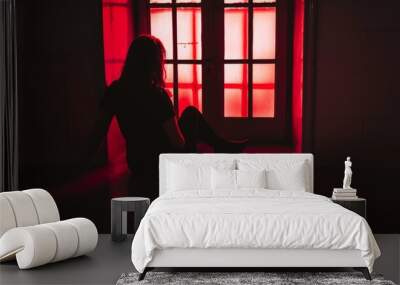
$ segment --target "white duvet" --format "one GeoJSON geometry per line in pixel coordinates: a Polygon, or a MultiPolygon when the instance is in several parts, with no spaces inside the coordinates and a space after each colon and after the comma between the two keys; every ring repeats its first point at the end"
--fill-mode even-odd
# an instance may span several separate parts
{"type": "Polygon", "coordinates": [[[372,272],[374,260],[381,254],[367,222],[360,216],[332,202],[326,197],[309,193],[296,191],[286,191],[249,189],[237,191],[219,191],[215,193],[204,191],[184,191],[167,193],[155,200],[142,220],[134,238],[132,246],[132,261],[136,269],[141,273],[151,260],[155,249],[176,248],[278,248],[302,249],[359,249],[367,267],[372,272]]]}

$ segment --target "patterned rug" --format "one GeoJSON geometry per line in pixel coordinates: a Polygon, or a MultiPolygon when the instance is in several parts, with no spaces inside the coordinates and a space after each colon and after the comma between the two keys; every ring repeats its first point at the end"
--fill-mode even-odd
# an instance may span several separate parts
{"type": "Polygon", "coordinates": [[[167,284],[174,285],[197,284],[230,285],[264,284],[271,285],[323,284],[334,285],[358,284],[379,285],[396,285],[392,281],[386,280],[380,275],[372,275],[373,281],[366,280],[360,272],[148,272],[144,280],[138,282],[138,273],[134,273],[122,274],[116,284],[119,285],[153,284],[162,285],[167,284]]]}

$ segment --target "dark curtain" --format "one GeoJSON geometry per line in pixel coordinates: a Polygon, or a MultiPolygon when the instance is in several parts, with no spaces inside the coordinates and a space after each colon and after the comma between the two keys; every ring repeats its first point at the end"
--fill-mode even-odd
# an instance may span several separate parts
{"type": "Polygon", "coordinates": [[[15,0],[0,0],[0,128],[1,132],[0,137],[0,191],[18,190],[18,144],[17,121],[17,64],[16,60],[17,56],[16,45],[16,19],[15,0]]]}

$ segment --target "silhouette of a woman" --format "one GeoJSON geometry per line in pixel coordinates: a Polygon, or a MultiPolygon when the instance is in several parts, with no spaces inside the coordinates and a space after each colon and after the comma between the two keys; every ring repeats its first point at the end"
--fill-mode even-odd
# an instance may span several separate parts
{"type": "Polygon", "coordinates": [[[196,152],[196,144],[200,141],[205,142],[213,146],[216,152],[239,152],[244,146],[244,142],[233,142],[225,140],[216,134],[197,109],[193,107],[186,108],[178,120],[168,93],[164,88],[165,68],[164,70],[165,49],[160,40],[150,35],[143,35],[136,38],[132,43],[129,49],[123,70],[119,79],[113,82],[107,90],[102,104],[105,114],[103,120],[107,130],[112,117],[116,116],[122,133],[126,141],[128,165],[131,171],[131,178],[132,182],[129,190],[130,194],[141,195],[155,199],[158,195],[158,157],[160,153],[196,152]]]}

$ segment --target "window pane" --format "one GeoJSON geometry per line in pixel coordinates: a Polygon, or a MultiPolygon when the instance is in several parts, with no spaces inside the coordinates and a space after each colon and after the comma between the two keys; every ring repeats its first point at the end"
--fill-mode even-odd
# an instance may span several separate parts
{"type": "Polygon", "coordinates": [[[225,59],[246,59],[248,52],[248,8],[226,8],[224,13],[225,29],[224,38],[225,36],[225,59]]]}
{"type": "Polygon", "coordinates": [[[254,64],[253,67],[253,117],[274,117],[275,85],[275,64],[254,64]]]}
{"type": "Polygon", "coordinates": [[[151,34],[159,38],[163,43],[166,50],[166,59],[172,59],[173,55],[173,48],[172,25],[172,8],[151,8],[151,34]]]}
{"type": "Polygon", "coordinates": [[[177,8],[177,27],[178,55],[178,59],[201,59],[201,12],[200,8],[177,8]]]}
{"type": "Polygon", "coordinates": [[[271,59],[275,58],[275,41],[276,19],[276,9],[273,7],[255,7],[253,21],[254,25],[253,32],[253,57],[256,59],[271,59]]]}
{"type": "Polygon", "coordinates": [[[224,69],[224,117],[248,117],[248,82],[247,78],[248,74],[247,70],[248,68],[247,64],[225,64],[224,69]]]}
{"type": "Polygon", "coordinates": [[[170,92],[172,102],[174,103],[173,100],[173,65],[171,64],[165,64],[165,70],[166,74],[165,85],[166,89],[170,92]]]}
{"type": "Polygon", "coordinates": [[[202,113],[202,70],[201,65],[187,64],[178,64],[178,87],[179,109],[179,116],[187,106],[194,106],[202,113]]]}
{"type": "Polygon", "coordinates": [[[253,64],[253,83],[256,84],[274,83],[275,81],[275,64],[253,64]]]}

